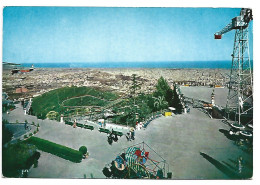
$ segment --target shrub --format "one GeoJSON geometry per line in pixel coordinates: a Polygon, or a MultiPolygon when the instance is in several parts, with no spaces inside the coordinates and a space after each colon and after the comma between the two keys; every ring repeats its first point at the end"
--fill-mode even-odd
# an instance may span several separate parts
{"type": "Polygon", "coordinates": [[[32,136],[25,142],[35,145],[38,149],[48,153],[50,153],[52,154],[70,161],[78,163],[81,162],[82,158],[82,153],[78,151],[68,147],[51,142],[43,139],[32,136]]]}
{"type": "Polygon", "coordinates": [[[32,122],[32,125],[35,125],[35,122],[32,122]]]}
{"type": "Polygon", "coordinates": [[[59,115],[59,113],[54,111],[49,111],[46,116],[48,119],[52,120],[56,120],[59,115]]]}
{"type": "Polygon", "coordinates": [[[37,123],[37,127],[40,127],[39,124],[40,123],[37,123]]]}
{"type": "Polygon", "coordinates": [[[4,124],[8,124],[9,122],[8,121],[4,119],[2,122],[4,124]]]}
{"type": "Polygon", "coordinates": [[[81,146],[79,149],[79,150],[83,155],[87,153],[87,147],[85,146],[81,146]]]}
{"type": "Polygon", "coordinates": [[[36,129],[33,133],[36,134],[37,133],[36,129]]]}
{"type": "Polygon", "coordinates": [[[29,134],[30,138],[33,134],[31,133],[29,134]]]}
{"type": "Polygon", "coordinates": [[[26,135],[24,135],[25,140],[27,138],[29,137],[26,135]]]}
{"type": "Polygon", "coordinates": [[[11,140],[13,136],[12,132],[6,128],[5,124],[2,124],[2,144],[8,143],[10,140],[11,142],[11,140]]]}
{"type": "Polygon", "coordinates": [[[39,130],[39,128],[37,126],[36,132],[40,131],[39,130]]]}
{"type": "Polygon", "coordinates": [[[19,173],[19,170],[24,169],[29,169],[32,164],[31,161],[33,161],[36,151],[36,147],[32,145],[29,145],[23,142],[18,142],[20,143],[12,144],[6,148],[4,147],[2,151],[2,172],[5,177],[18,177],[19,173]]]}

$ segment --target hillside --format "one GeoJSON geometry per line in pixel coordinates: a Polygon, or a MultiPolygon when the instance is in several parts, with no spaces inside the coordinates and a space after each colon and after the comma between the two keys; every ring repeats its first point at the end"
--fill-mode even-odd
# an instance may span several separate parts
{"type": "Polygon", "coordinates": [[[68,108],[62,106],[63,104],[61,103],[65,102],[65,105],[70,106],[91,106],[95,105],[98,106],[102,106],[107,104],[107,102],[115,100],[119,97],[115,94],[110,92],[106,92],[88,87],[78,87],[72,86],[74,87],[65,87],[53,90],[43,94],[40,96],[36,97],[33,99],[32,108],[33,115],[35,115],[40,118],[45,118],[47,113],[50,111],[55,111],[61,114],[68,108]],[[81,98],[79,97],[84,96],[86,97],[81,98]],[[89,95],[90,96],[85,96],[85,95],[89,95]]]}

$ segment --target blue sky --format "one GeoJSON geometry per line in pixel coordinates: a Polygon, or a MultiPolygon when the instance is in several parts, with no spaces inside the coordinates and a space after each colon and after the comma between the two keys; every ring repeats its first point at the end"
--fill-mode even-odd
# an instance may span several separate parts
{"type": "MultiPolygon", "coordinates": [[[[229,23],[232,18],[239,15],[240,9],[234,8],[134,8],[103,8],[81,7],[5,7],[3,11],[3,62],[23,63],[80,62],[116,62],[125,61],[129,62],[144,61],[206,61],[231,60],[231,56],[235,31],[230,32],[225,34],[222,40],[214,40],[214,33],[219,31],[229,23]]],[[[251,22],[250,29],[250,47],[252,48],[252,26],[251,22]]]]}

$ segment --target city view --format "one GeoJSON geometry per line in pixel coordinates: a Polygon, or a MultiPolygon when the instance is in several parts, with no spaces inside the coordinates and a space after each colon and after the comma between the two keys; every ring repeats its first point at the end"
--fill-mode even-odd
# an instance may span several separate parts
{"type": "Polygon", "coordinates": [[[109,179],[161,179],[176,180],[185,179],[190,180],[249,179],[253,177],[253,16],[251,8],[158,8],[96,7],[7,7],[3,11],[2,102],[2,177],[8,178],[109,179]]]}

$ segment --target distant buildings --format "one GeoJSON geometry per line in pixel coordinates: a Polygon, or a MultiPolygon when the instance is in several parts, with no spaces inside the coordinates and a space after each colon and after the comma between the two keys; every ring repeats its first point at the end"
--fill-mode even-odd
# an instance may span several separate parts
{"type": "Polygon", "coordinates": [[[220,69],[162,69],[158,68],[152,69],[111,69],[110,68],[102,69],[76,68],[78,69],[53,68],[43,69],[45,68],[40,68],[32,73],[28,73],[11,75],[8,71],[3,71],[3,75],[2,82],[4,91],[8,93],[10,99],[24,98],[26,99],[40,95],[53,89],[69,86],[87,86],[120,93],[120,95],[125,95],[129,94],[129,87],[131,84],[131,75],[136,74],[140,77],[136,80],[142,84],[140,91],[143,93],[151,93],[155,90],[158,79],[162,76],[171,84],[176,83],[179,85],[196,86],[211,86],[222,87],[226,86],[226,77],[230,70],[220,69]]]}
{"type": "Polygon", "coordinates": [[[22,88],[17,88],[15,91],[15,93],[27,93],[28,91],[28,89],[24,87],[20,87],[22,88]]]}

